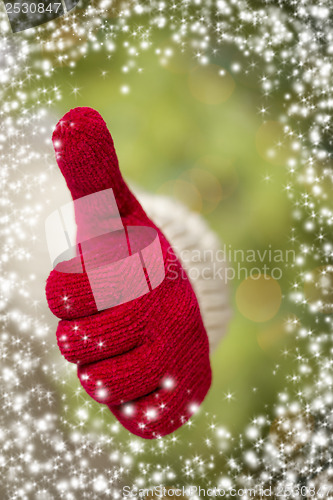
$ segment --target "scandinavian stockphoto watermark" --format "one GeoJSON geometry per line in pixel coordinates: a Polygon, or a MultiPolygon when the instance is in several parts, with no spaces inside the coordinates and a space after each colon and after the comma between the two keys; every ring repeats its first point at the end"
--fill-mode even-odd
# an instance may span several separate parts
{"type": "Polygon", "coordinates": [[[248,278],[259,279],[261,275],[266,279],[272,278],[276,280],[280,280],[286,267],[294,265],[296,258],[296,254],[294,250],[290,249],[274,249],[270,243],[266,249],[235,249],[230,245],[225,245],[220,249],[216,250],[204,249],[206,250],[193,249],[189,249],[178,251],[177,253],[182,262],[185,271],[179,268],[176,263],[176,258],[171,248],[169,250],[167,269],[167,278],[173,280],[177,279],[180,273],[186,274],[190,279],[196,280],[200,278],[204,280],[217,279],[221,280],[226,283],[233,280],[244,280],[248,278]]]}
{"type": "Polygon", "coordinates": [[[235,249],[229,244],[220,249],[201,249],[195,248],[183,250],[168,248],[166,254],[162,250],[159,234],[156,228],[143,226],[124,226],[112,188],[106,189],[83,197],[62,206],[47,217],[45,226],[47,243],[52,264],[59,273],[86,273],[98,311],[128,302],[151,292],[166,279],[171,280],[183,279],[200,280],[221,280],[226,283],[232,280],[260,279],[258,278],[280,280],[286,267],[295,264],[295,251],[277,249],[269,245],[265,250],[253,249],[235,249]],[[180,258],[182,266],[179,265],[176,255],[180,258]]]}

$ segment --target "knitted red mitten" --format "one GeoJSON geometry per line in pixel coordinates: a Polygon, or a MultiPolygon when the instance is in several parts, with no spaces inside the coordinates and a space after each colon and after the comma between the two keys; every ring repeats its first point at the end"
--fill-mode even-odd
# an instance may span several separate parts
{"type": "MultiPolygon", "coordinates": [[[[47,301],[52,312],[61,319],[57,329],[57,340],[61,352],[68,361],[77,363],[80,382],[89,395],[98,402],[106,404],[123,426],[133,433],[144,438],[155,438],[169,434],[186,422],[201,403],[210,387],[211,379],[208,338],[202,321],[196,296],[184,271],[165,237],[147,216],[125,183],[121,175],[112,139],[104,121],[95,110],[88,108],[77,108],[67,113],[58,123],[53,135],[53,140],[57,162],[74,200],[112,188],[123,225],[128,228],[135,226],[145,226],[157,231],[163,255],[165,278],[157,287],[137,298],[101,311],[93,292],[87,269],[87,263],[98,258],[105,263],[112,253],[119,257],[117,234],[109,241],[107,236],[93,240],[85,251],[83,272],[66,272],[66,263],[62,263],[63,267],[56,266],[49,275],[46,286],[47,301]]],[[[100,215],[92,221],[94,225],[108,224],[106,214],[108,207],[99,207],[100,215]]],[[[75,208],[78,234],[86,229],[79,214],[75,208]]],[[[78,264],[83,255],[78,255],[70,263],[78,264]]],[[[136,287],[135,283],[129,283],[129,289],[136,287]]],[[[123,282],[128,278],[124,273],[123,282]]]]}

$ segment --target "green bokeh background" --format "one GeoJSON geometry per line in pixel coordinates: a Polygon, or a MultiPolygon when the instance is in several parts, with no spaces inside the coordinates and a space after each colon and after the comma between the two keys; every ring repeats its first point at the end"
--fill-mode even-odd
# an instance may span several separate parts
{"type": "MultiPolygon", "coordinates": [[[[214,210],[203,215],[223,242],[235,249],[264,251],[269,247],[282,250],[290,247],[291,205],[286,195],[287,171],[285,160],[270,162],[258,149],[258,133],[263,121],[258,111],[263,105],[262,91],[259,87],[259,72],[255,69],[248,77],[241,72],[231,74],[236,86],[233,93],[226,101],[219,104],[208,104],[200,101],[190,92],[189,79],[196,65],[189,55],[179,61],[171,59],[165,67],[159,64],[156,55],[150,51],[140,59],[141,72],[135,70],[128,74],[122,73],[123,59],[121,52],[108,59],[105,54],[90,52],[88,56],[78,62],[75,70],[59,66],[52,82],[61,87],[63,97],[55,109],[58,119],[71,108],[78,106],[92,106],[102,114],[114,139],[122,172],[126,179],[147,191],[158,193],[178,179],[188,179],[188,170],[199,166],[214,175],[226,196],[221,199],[214,210]],[[202,157],[214,157],[213,161],[202,166],[202,157]],[[130,86],[130,92],[124,95],[119,90],[124,85],[130,86]]],[[[290,357],[281,356],[281,350],[291,347],[292,337],[285,333],[283,324],[288,315],[288,308],[284,299],[278,313],[267,322],[254,322],[241,315],[235,300],[235,294],[242,279],[230,281],[231,306],[234,314],[228,332],[212,356],[213,385],[195,421],[191,432],[183,428],[176,432],[177,437],[184,442],[184,451],[191,441],[193,449],[200,453],[207,427],[215,414],[217,426],[227,427],[236,437],[256,414],[264,413],[272,417],[271,410],[277,394],[285,385],[292,361],[290,357]],[[229,401],[227,394],[233,395],[229,401]]],[[[294,268],[282,265],[283,277],[279,282],[284,297],[294,277],[294,268]]],[[[236,54],[225,49],[222,59],[213,62],[229,70],[236,54]]],[[[100,406],[83,393],[82,398],[90,401],[92,419],[100,410],[100,406]]],[[[282,106],[282,93],[269,98],[271,108],[282,106]]],[[[67,414],[67,418],[76,419],[76,402],[67,414]]],[[[122,440],[131,439],[127,431],[122,430],[117,439],[122,440]]],[[[80,384],[73,375],[72,391],[80,384]]],[[[107,423],[113,423],[112,414],[103,417],[107,423]]],[[[276,145],[277,137],[271,134],[272,148],[276,145]]],[[[172,462],[173,458],[171,449],[166,460],[172,462]]],[[[69,393],[67,403],[74,400],[69,393]]],[[[108,433],[107,427],[100,431],[108,433]]],[[[243,263],[250,268],[253,264],[243,263]]]]}

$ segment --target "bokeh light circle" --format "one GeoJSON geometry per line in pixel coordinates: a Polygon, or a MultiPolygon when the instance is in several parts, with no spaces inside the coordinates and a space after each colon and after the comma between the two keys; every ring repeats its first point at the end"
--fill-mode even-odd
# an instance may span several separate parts
{"type": "Polygon", "coordinates": [[[282,295],[281,289],[279,283],[269,275],[258,274],[246,278],[239,286],[236,293],[236,303],[238,308],[242,315],[254,322],[264,322],[273,318],[277,313],[281,305],[282,295]]]}
{"type": "Polygon", "coordinates": [[[199,66],[190,72],[189,77],[189,88],[192,95],[199,101],[205,104],[213,105],[217,105],[227,101],[234,91],[235,83],[231,75],[225,70],[213,64],[203,66],[199,66]]]}

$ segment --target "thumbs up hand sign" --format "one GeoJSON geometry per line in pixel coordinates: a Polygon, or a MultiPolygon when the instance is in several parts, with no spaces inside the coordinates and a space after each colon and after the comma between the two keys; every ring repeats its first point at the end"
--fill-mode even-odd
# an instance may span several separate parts
{"type": "MultiPolygon", "coordinates": [[[[61,353],[69,361],[77,364],[80,382],[88,394],[99,403],[106,404],[123,426],[134,434],[149,439],[160,437],[173,432],[187,421],[206,396],[211,382],[208,340],[194,291],[180,263],[163,234],[148,217],[125,183],[120,172],[112,138],[101,116],[95,110],[88,108],[77,108],[67,113],[58,123],[52,136],[57,162],[73,198],[77,231],[75,256],[57,263],[47,279],[46,294],[50,309],[60,320],[57,330],[57,340],[61,353]]],[[[66,227],[66,209],[61,218],[66,227]]]]}

